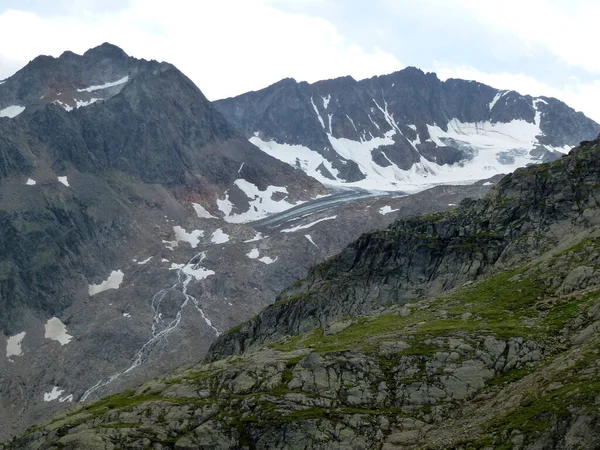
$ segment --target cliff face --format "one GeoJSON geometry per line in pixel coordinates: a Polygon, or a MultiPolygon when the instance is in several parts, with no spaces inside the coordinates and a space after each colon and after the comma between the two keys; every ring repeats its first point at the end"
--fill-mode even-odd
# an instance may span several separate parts
{"type": "Polygon", "coordinates": [[[600,220],[597,158],[600,154],[600,140],[584,143],[559,161],[518,171],[507,177],[482,201],[466,201],[450,213],[399,220],[390,228],[367,233],[336,257],[313,269],[308,277],[282,293],[278,302],[216,341],[207,362],[93,404],[80,404],[68,413],[7,443],[5,448],[125,448],[135,446],[162,448],[380,448],[480,448],[557,449],[598,448],[600,395],[598,355],[600,320],[600,220]]]}

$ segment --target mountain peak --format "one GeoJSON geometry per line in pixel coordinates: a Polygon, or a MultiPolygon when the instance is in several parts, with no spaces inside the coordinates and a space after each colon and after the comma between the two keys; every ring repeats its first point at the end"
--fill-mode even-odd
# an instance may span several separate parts
{"type": "Polygon", "coordinates": [[[128,56],[124,50],[117,46],[110,43],[106,42],[98,46],[90,49],[86,51],[83,55],[84,58],[101,57],[123,58],[123,57],[127,58],[128,56]]]}

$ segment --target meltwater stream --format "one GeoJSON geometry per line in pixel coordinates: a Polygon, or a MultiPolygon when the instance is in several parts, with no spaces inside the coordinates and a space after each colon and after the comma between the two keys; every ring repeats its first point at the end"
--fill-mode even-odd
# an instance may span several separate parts
{"type": "Polygon", "coordinates": [[[200,252],[195,255],[185,264],[173,268],[177,271],[177,281],[169,287],[161,290],[152,297],[151,306],[153,317],[150,339],[139,348],[130,366],[124,370],[114,374],[107,378],[100,380],[83,394],[79,401],[83,403],[91,394],[108,385],[120,377],[132,371],[144,363],[148,358],[153,348],[181,324],[184,309],[191,303],[217,337],[221,334],[205,314],[196,298],[187,292],[189,284],[194,277],[199,280],[215,273],[199,266],[206,257],[206,252],[200,252]],[[172,293],[179,293],[183,296],[175,317],[169,321],[162,319],[165,296],[172,293]]]}

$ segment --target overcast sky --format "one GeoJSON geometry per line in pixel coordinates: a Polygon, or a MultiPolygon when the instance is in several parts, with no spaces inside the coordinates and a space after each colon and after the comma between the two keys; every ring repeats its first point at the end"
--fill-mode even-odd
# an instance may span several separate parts
{"type": "Polygon", "coordinates": [[[116,44],[135,57],[171,62],[189,76],[212,101],[265,87],[285,77],[311,81],[346,75],[359,79],[415,66],[427,71],[435,71],[442,80],[451,77],[473,79],[501,89],[513,89],[525,94],[554,96],[600,122],[600,60],[597,56],[597,22],[600,15],[600,0],[390,0],[53,0],[0,0],[0,79],[6,78],[39,54],[59,56],[65,49],[80,53],[104,42],[116,44]]]}

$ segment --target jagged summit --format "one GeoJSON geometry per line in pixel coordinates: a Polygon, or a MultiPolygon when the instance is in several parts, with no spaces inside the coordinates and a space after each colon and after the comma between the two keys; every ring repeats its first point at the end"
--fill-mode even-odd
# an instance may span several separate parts
{"type": "Polygon", "coordinates": [[[409,67],[397,72],[358,81],[345,77],[311,83],[296,83],[291,80],[282,81],[262,90],[214,102],[224,115],[241,129],[248,139],[267,153],[295,167],[301,168],[308,174],[328,185],[361,187],[370,189],[417,190],[434,183],[471,181],[502,173],[507,173],[528,164],[555,159],[580,141],[593,138],[600,129],[600,125],[556,99],[523,95],[513,91],[504,91],[476,82],[454,79],[441,82],[435,73],[425,73],[417,68],[409,67]]]}
{"type": "Polygon", "coordinates": [[[39,56],[6,80],[0,87],[0,116],[15,117],[27,107],[35,108],[51,103],[55,103],[68,110],[84,107],[99,101],[104,101],[117,94],[128,80],[143,71],[150,70],[158,64],[154,61],[138,60],[130,57],[120,48],[111,44],[105,43],[78,55],[67,50],[57,58],[49,56],[39,56]]]}
{"type": "Polygon", "coordinates": [[[243,224],[326,192],[319,183],[256,148],[210,103],[195,84],[172,64],[134,59],[108,43],[80,55],[65,52],[59,58],[39,57],[0,85],[0,144],[0,346],[0,380],[0,414],[0,440],[12,430],[79,399],[96,384],[141,362],[153,358],[157,361],[132,374],[133,378],[148,376],[147,370],[167,370],[191,356],[177,349],[189,347],[202,354],[218,332],[246,318],[262,301],[231,308],[222,298],[248,298],[247,293],[266,284],[264,269],[247,285],[236,286],[228,271],[249,276],[245,253],[234,259],[222,245],[230,240],[223,227],[231,225],[239,246],[256,234],[243,224]],[[209,261],[213,269],[204,268],[205,247],[212,247],[209,261]],[[219,280],[205,285],[204,279],[220,270],[219,280]]]}
{"type": "Polygon", "coordinates": [[[125,51],[119,47],[113,44],[105,42],[100,45],[87,50],[83,55],[83,58],[96,59],[104,58],[119,59],[129,57],[125,51]]]}

